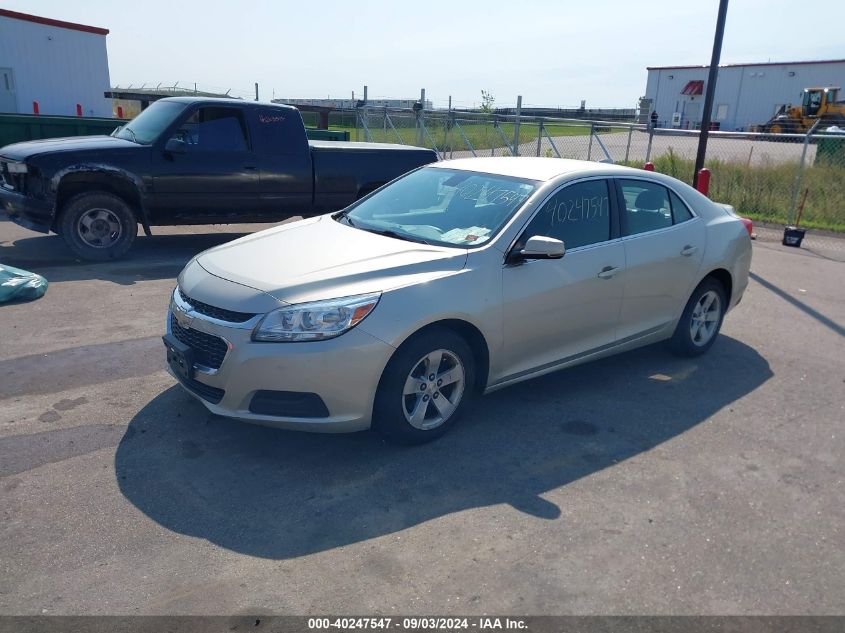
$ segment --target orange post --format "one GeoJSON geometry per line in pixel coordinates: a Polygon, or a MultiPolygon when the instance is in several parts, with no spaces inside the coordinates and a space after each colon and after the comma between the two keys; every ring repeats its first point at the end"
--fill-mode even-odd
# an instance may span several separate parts
{"type": "Polygon", "coordinates": [[[33,113],[34,115],[38,115],[40,114],[40,110],[38,101],[37,100],[32,102],[33,113]]]}

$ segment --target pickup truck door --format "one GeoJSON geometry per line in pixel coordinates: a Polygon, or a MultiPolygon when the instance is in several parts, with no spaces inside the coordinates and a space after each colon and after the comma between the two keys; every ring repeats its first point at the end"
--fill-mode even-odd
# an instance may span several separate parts
{"type": "Polygon", "coordinates": [[[240,221],[247,221],[251,215],[259,213],[258,190],[259,180],[256,156],[252,148],[242,108],[214,105],[199,107],[190,111],[175,131],[152,155],[153,189],[150,206],[153,222],[169,223],[194,219],[204,222],[213,220],[230,221],[234,215],[240,221]],[[177,141],[170,144],[171,149],[167,149],[167,141],[177,141]]]}
{"type": "Polygon", "coordinates": [[[295,215],[309,215],[313,210],[313,198],[314,182],[311,151],[301,116],[298,111],[290,111],[279,108],[248,108],[248,117],[259,169],[259,198],[260,212],[268,221],[295,215]]]}

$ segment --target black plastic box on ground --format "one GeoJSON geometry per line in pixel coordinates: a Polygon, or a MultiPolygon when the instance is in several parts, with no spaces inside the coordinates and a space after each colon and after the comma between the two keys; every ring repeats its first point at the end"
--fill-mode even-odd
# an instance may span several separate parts
{"type": "Polygon", "coordinates": [[[786,226],[784,229],[782,244],[786,246],[800,247],[805,235],[805,229],[794,227],[796,226],[786,226]]]}

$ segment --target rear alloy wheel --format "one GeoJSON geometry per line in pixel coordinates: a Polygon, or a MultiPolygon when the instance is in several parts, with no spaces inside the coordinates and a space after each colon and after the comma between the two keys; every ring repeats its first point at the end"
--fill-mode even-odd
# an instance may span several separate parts
{"type": "Polygon", "coordinates": [[[374,427],[389,440],[406,444],[420,444],[442,436],[454,423],[469,398],[474,382],[474,362],[472,353],[465,341],[450,329],[439,329],[426,332],[409,341],[398,350],[385,369],[376,397],[374,412],[374,427]]]}
{"type": "Polygon", "coordinates": [[[692,294],[677,325],[675,332],[670,342],[670,346],[675,353],[685,356],[695,356],[705,353],[712,345],[716,339],[722,324],[727,304],[724,288],[719,282],[711,278],[707,278],[698,286],[692,294]]]}
{"type": "Polygon", "coordinates": [[[699,347],[707,345],[715,335],[721,319],[721,299],[715,291],[711,290],[702,295],[696,304],[691,315],[690,328],[690,336],[693,344],[699,347]]]}
{"type": "Polygon", "coordinates": [[[102,192],[90,192],[73,197],[64,208],[60,222],[60,233],[74,253],[84,259],[94,261],[105,261],[119,258],[129,250],[137,234],[137,220],[126,202],[113,194],[102,192]]]}

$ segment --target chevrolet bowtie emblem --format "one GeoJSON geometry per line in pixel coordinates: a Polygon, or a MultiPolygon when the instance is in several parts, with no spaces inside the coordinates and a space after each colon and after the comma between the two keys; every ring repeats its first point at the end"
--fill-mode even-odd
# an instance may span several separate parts
{"type": "Polygon", "coordinates": [[[174,309],[174,315],[179,326],[185,329],[190,329],[193,323],[194,317],[178,309],[174,309]]]}

